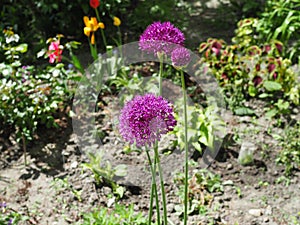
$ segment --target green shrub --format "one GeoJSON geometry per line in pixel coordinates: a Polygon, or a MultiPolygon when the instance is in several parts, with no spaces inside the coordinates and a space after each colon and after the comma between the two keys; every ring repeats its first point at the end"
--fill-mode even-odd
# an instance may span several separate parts
{"type": "Polygon", "coordinates": [[[279,139],[279,145],[281,146],[281,150],[278,155],[276,159],[276,163],[280,164],[285,166],[285,175],[289,176],[291,175],[293,170],[296,169],[300,169],[300,122],[299,122],[295,125],[287,128],[285,131],[284,135],[282,135],[279,139]]]}
{"type": "Polygon", "coordinates": [[[0,52],[3,52],[5,57],[4,62],[0,63],[0,120],[3,125],[13,126],[16,132],[18,142],[22,137],[23,140],[31,140],[35,131],[39,124],[43,124],[49,127],[54,127],[58,125],[55,122],[55,115],[60,111],[64,110],[72,93],[68,83],[75,73],[75,71],[65,69],[62,63],[57,64],[53,66],[49,66],[44,69],[39,69],[31,65],[22,65],[23,54],[27,51],[27,44],[23,43],[19,44],[18,35],[11,31],[7,31],[1,41],[0,52]]]}
{"type": "Polygon", "coordinates": [[[267,43],[256,45],[257,42],[255,38],[256,33],[253,28],[258,21],[255,19],[248,18],[239,22],[235,37],[233,39],[234,44],[228,45],[225,41],[216,39],[209,38],[207,42],[201,43],[199,51],[202,55],[202,61],[205,62],[219,82],[223,89],[227,102],[231,108],[242,106],[245,100],[254,97],[280,99],[284,99],[289,101],[294,104],[299,105],[299,95],[300,89],[297,83],[297,77],[295,73],[291,68],[292,64],[290,60],[283,57],[283,45],[280,41],[272,40],[267,43]]]}
{"type": "Polygon", "coordinates": [[[285,50],[286,56],[293,61],[300,60],[300,22],[300,2],[297,0],[279,0],[275,1],[271,0],[267,0],[264,12],[260,16],[257,24],[256,29],[259,34],[259,37],[262,42],[268,42],[271,40],[277,40],[282,41],[283,45],[287,47],[285,50]]]}

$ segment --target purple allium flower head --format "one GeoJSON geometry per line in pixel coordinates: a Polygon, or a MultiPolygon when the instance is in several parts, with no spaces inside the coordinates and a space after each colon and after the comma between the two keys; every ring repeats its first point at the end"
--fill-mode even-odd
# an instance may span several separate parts
{"type": "Polygon", "coordinates": [[[179,47],[172,51],[171,58],[173,65],[179,67],[186,66],[189,62],[191,57],[190,54],[189,50],[183,47],[179,47]]]}
{"type": "Polygon", "coordinates": [[[169,22],[154,22],[146,28],[146,29],[140,37],[139,44],[140,49],[149,53],[154,53],[156,56],[158,52],[163,52],[167,54],[167,55],[171,54],[172,50],[174,49],[175,45],[179,45],[183,46],[185,38],[183,33],[177,28],[172,24],[169,22]]]}
{"type": "Polygon", "coordinates": [[[127,142],[128,140],[131,144],[135,143],[139,147],[147,145],[150,146],[154,144],[156,140],[159,141],[162,135],[168,132],[173,130],[177,123],[174,117],[173,113],[173,109],[170,104],[167,100],[160,96],[156,96],[153,94],[147,94],[143,96],[137,96],[125,104],[125,105],[121,112],[119,119],[119,127],[120,133],[127,142]]]}

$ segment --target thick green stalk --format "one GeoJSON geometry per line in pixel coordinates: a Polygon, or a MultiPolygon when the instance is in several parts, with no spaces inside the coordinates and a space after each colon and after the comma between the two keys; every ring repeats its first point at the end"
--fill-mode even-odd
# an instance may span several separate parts
{"type": "Polygon", "coordinates": [[[157,223],[160,224],[160,217],[159,202],[157,190],[156,181],[156,160],[154,157],[154,162],[153,164],[148,150],[147,148],[146,150],[147,156],[149,163],[151,171],[152,179],[151,187],[150,204],[148,217],[148,225],[151,225],[151,221],[153,213],[153,196],[155,195],[156,204],[157,212],[157,223]]]}
{"type": "Polygon", "coordinates": [[[187,223],[188,217],[188,176],[188,141],[187,134],[188,136],[187,127],[187,102],[186,89],[184,77],[184,74],[181,68],[180,72],[181,74],[181,78],[183,97],[183,103],[184,107],[183,111],[184,117],[184,133],[185,151],[185,169],[184,167],[185,172],[184,191],[184,225],[188,224],[187,223]]]}
{"type": "Polygon", "coordinates": [[[161,192],[162,196],[163,209],[163,213],[164,223],[162,224],[166,225],[168,224],[167,215],[166,198],[164,186],[164,183],[162,169],[160,164],[160,160],[158,150],[158,144],[156,143],[154,148],[155,158],[157,162],[159,175],[160,179],[161,192]]]}

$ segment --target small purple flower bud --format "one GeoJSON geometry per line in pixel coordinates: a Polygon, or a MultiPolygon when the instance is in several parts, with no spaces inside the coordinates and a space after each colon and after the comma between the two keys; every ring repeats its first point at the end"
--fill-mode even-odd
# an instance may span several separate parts
{"type": "Polygon", "coordinates": [[[174,66],[179,67],[186,66],[189,62],[191,57],[190,56],[190,51],[183,47],[179,47],[174,50],[171,55],[171,59],[174,66]]]}

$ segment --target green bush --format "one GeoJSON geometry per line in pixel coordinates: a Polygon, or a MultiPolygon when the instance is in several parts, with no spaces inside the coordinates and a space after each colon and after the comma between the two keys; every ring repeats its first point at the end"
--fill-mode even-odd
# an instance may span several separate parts
{"type": "Polygon", "coordinates": [[[233,39],[234,44],[228,45],[225,41],[216,39],[209,38],[206,42],[200,44],[199,52],[202,54],[202,61],[205,62],[219,82],[223,89],[227,102],[231,108],[242,106],[246,99],[253,97],[272,99],[284,99],[294,104],[298,105],[300,88],[297,82],[297,76],[291,68],[292,62],[288,59],[283,57],[283,44],[279,41],[275,40],[262,44],[256,45],[255,34],[253,27],[257,23],[256,19],[249,18],[239,22],[235,37],[233,39]]]}
{"type": "Polygon", "coordinates": [[[280,136],[279,139],[279,144],[281,148],[281,150],[278,155],[276,159],[276,163],[280,164],[285,166],[285,175],[289,176],[291,175],[293,170],[296,169],[300,169],[300,132],[299,134],[300,126],[300,122],[299,122],[294,125],[295,126],[288,127],[285,131],[284,135],[280,136]]]}
{"type": "Polygon", "coordinates": [[[22,65],[23,54],[27,52],[27,44],[23,43],[19,44],[18,34],[14,34],[11,30],[6,32],[0,43],[0,50],[5,56],[4,62],[0,63],[0,120],[2,125],[15,127],[18,142],[22,137],[23,140],[31,140],[35,131],[39,124],[43,124],[49,127],[58,126],[55,122],[55,116],[59,111],[63,111],[66,106],[69,102],[68,101],[72,94],[67,81],[73,78],[75,71],[65,69],[62,63],[57,64],[53,66],[48,66],[44,69],[40,69],[30,65],[22,65]]]}
{"type": "Polygon", "coordinates": [[[275,1],[271,0],[267,0],[264,12],[260,16],[257,24],[256,29],[262,42],[268,42],[276,39],[282,42],[287,47],[285,50],[286,56],[293,61],[300,60],[300,11],[300,2],[297,0],[279,0],[275,1]]]}

